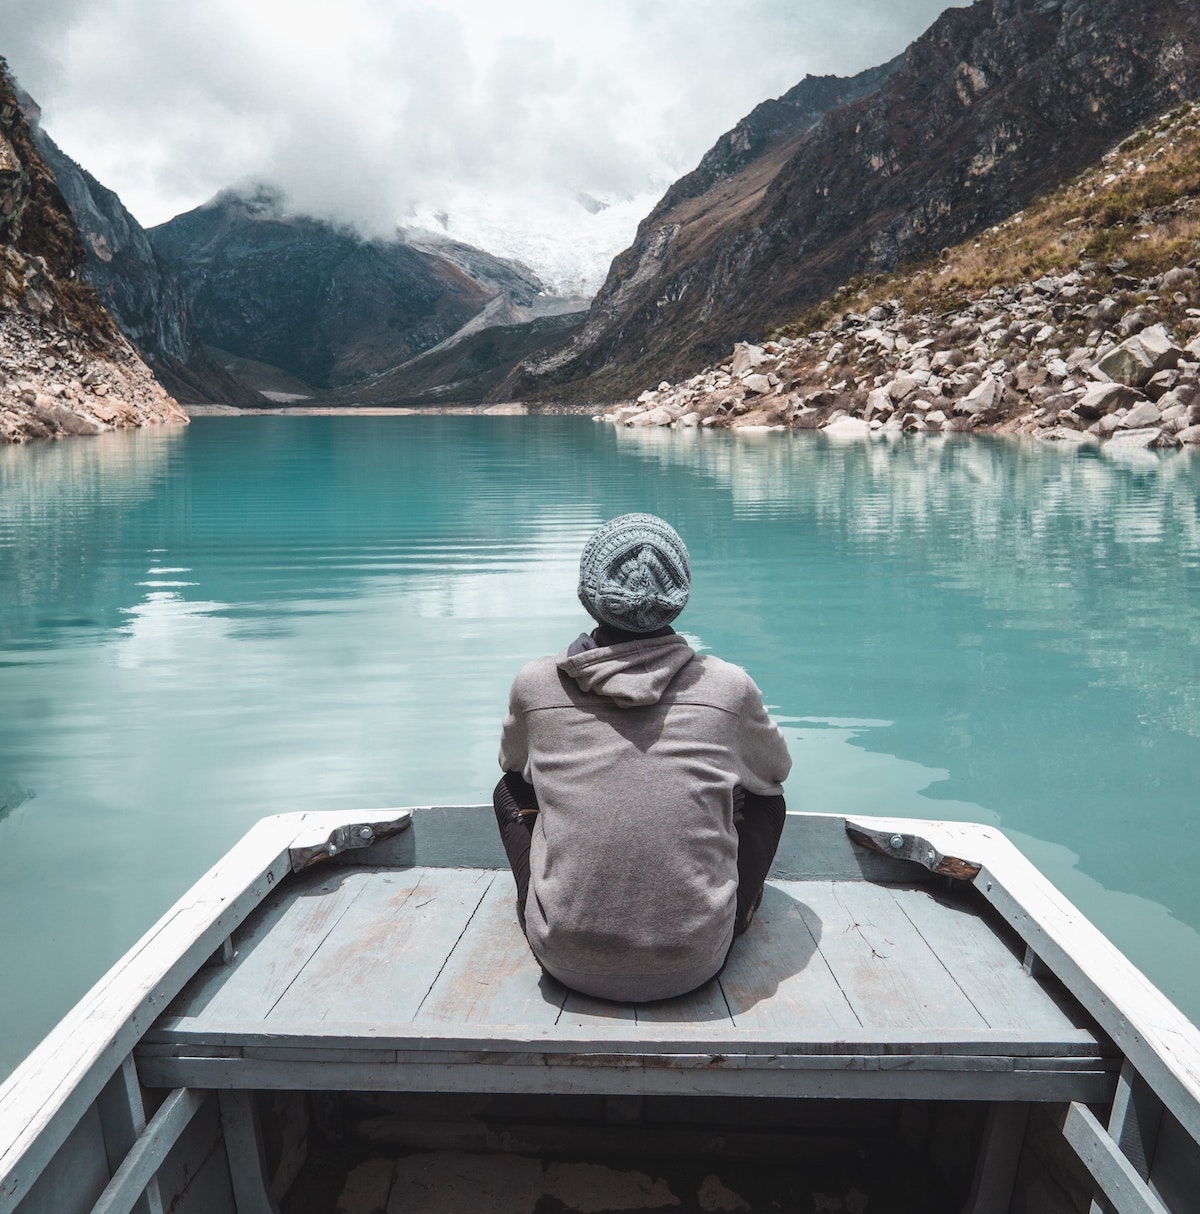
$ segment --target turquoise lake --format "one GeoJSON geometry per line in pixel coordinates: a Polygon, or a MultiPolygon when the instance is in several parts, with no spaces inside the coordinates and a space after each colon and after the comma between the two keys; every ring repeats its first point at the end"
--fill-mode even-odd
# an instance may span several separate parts
{"type": "Polygon", "coordinates": [[[527,658],[559,650],[589,624],[574,596],[578,553],[591,528],[621,512],[646,509],[672,520],[692,550],[693,598],[677,626],[697,644],[747,667],[792,745],[791,809],[977,820],[998,825],[1191,1016],[1200,1020],[1200,795],[1200,454],[1187,452],[1118,462],[1095,450],[918,436],[839,445],[817,434],[746,435],[620,430],[579,417],[202,418],[187,426],[0,450],[0,1076],[8,1072],[85,989],[260,816],[289,810],[489,801],[510,677],[527,658]]]}

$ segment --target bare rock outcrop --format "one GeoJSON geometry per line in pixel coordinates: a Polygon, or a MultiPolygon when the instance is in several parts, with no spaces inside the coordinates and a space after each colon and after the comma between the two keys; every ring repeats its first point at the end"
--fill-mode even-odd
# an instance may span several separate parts
{"type": "Polygon", "coordinates": [[[166,422],[187,422],[186,414],[162,387],[108,314],[94,290],[77,277],[86,255],[67,205],[35,146],[32,134],[19,106],[6,64],[0,59],[0,442],[18,442],[55,436],[95,434],[108,429],[166,422]]]}

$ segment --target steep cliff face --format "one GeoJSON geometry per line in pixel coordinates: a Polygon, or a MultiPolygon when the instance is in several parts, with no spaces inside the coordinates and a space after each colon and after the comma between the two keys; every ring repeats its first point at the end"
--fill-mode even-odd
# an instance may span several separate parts
{"type": "Polygon", "coordinates": [[[667,214],[691,199],[701,197],[721,183],[733,177],[771,151],[811,130],[825,114],[874,93],[900,66],[903,59],[899,56],[889,62],[849,78],[833,76],[808,77],[782,96],[762,103],[732,129],[724,134],[704,156],[696,168],[669,188],[653,214],[667,214]]]}
{"type": "Polygon", "coordinates": [[[475,250],[469,260],[460,246],[449,256],[414,247],[403,241],[367,241],[351,231],[321,221],[287,214],[280,198],[267,188],[247,194],[226,191],[209,203],[150,231],[153,246],[171,264],[183,287],[198,328],[207,343],[245,359],[271,364],[317,388],[329,388],[359,381],[411,359],[448,338],[505,291],[532,298],[542,289],[536,278],[519,267],[475,250]]]}
{"type": "Polygon", "coordinates": [[[1200,8],[1186,0],[1130,5],[1121,0],[979,0],[968,8],[948,9],[872,93],[833,106],[803,132],[760,144],[731,132],[705,159],[719,159],[721,147],[747,147],[742,159],[726,154],[732,175],[699,171],[674,188],[641,226],[634,245],[617,259],[581,333],[567,346],[529,361],[500,394],[611,399],[650,381],[687,373],[719,357],[735,340],[756,339],[857,275],[877,273],[934,252],[1015,212],[1040,192],[1079,171],[1120,138],[1175,102],[1200,95],[1200,8]]]}
{"type": "Polygon", "coordinates": [[[261,398],[238,383],[209,356],[189,314],[184,293],[167,263],[155,252],[145,232],[116,195],[60,150],[39,124],[40,113],[31,98],[20,98],[39,150],[67,204],[87,252],[80,275],[96,289],[107,309],[159,378],[181,400],[247,405],[261,403],[261,398]]]}
{"type": "Polygon", "coordinates": [[[108,428],[187,420],[181,409],[164,390],[113,321],[94,289],[78,277],[86,254],[67,205],[37,149],[31,131],[21,111],[5,62],[0,58],[0,384],[0,441],[16,442],[64,434],[94,434],[108,428]]]}

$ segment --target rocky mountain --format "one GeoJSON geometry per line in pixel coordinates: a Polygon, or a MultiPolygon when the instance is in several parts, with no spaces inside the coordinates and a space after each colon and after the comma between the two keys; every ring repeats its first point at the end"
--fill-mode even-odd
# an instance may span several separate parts
{"type": "Polygon", "coordinates": [[[153,249],[144,230],[123,205],[120,198],[59,149],[40,124],[40,110],[26,94],[20,98],[38,148],[69,207],[88,254],[81,269],[83,279],[94,286],[116,322],[163,383],[178,399],[190,402],[214,401],[245,406],[262,402],[258,395],[242,386],[211,358],[192,322],[183,292],[168,264],[153,249]]]}
{"type": "Polygon", "coordinates": [[[840,438],[894,437],[964,431],[1009,433],[1145,457],[1145,450],[1200,443],[1200,102],[1177,107],[1106,153],[1096,165],[1015,215],[914,270],[852,284],[762,345],[738,343],[728,360],[675,384],[665,382],[605,415],[625,427],[657,426],[756,429],[818,429],[840,438]]]}
{"type": "Polygon", "coordinates": [[[928,255],[1013,214],[1041,192],[1074,175],[1153,115],[1200,94],[1200,9],[1190,0],[1160,0],[1132,6],[1123,0],[978,0],[968,7],[948,9],[904,54],[893,70],[866,81],[858,99],[813,90],[813,102],[798,107],[800,130],[755,138],[754,114],[718,143],[694,174],[672,188],[641,226],[633,246],[617,258],[583,328],[569,344],[532,358],[500,390],[501,396],[612,400],[645,383],[686,374],[721,356],[735,340],[756,340],[859,275],[873,275],[928,255]]]}
{"type": "Polygon", "coordinates": [[[66,202],[36,147],[33,134],[22,112],[5,62],[0,58],[0,441],[17,442],[65,434],[94,434],[106,429],[187,419],[117,327],[95,290],[79,277],[87,255],[66,202]]]}
{"type": "Polygon", "coordinates": [[[207,204],[150,230],[152,246],[174,267],[204,341],[238,358],[272,365],[319,390],[358,382],[409,360],[444,341],[501,298],[516,307],[532,306],[542,285],[523,267],[449,241],[420,247],[403,240],[367,240],[348,228],[288,213],[283,197],[268,187],[250,191],[225,191],[207,204]]]}

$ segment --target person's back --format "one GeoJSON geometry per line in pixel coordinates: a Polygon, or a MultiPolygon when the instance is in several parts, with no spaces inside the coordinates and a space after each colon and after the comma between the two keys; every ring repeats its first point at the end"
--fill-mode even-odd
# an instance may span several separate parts
{"type": "Polygon", "coordinates": [[[556,658],[541,658],[524,666],[514,682],[499,757],[506,775],[496,789],[497,816],[517,879],[519,907],[531,947],[545,969],[574,990],[610,999],[649,1000],[680,994],[707,981],[724,963],[736,929],[749,921],[777,843],[783,818],[782,783],[791,764],[780,733],[767,716],[757,687],[742,669],[694,650],[667,626],[686,602],[690,578],[686,549],[673,530],[654,516],[632,515],[613,520],[591,538],[581,561],[580,599],[601,625],[556,658]]]}

